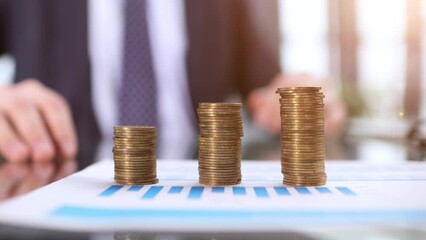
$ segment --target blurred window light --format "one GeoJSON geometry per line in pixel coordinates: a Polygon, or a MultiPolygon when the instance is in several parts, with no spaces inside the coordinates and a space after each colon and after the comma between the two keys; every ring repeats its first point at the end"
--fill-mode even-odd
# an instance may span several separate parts
{"type": "Polygon", "coordinates": [[[373,1],[365,0],[357,0],[357,20],[359,39],[358,59],[359,75],[358,86],[365,100],[368,104],[373,117],[383,118],[394,117],[399,117],[399,112],[403,109],[405,84],[406,44],[405,40],[406,32],[405,24],[406,22],[406,0],[377,0],[373,1]]]}
{"type": "Polygon", "coordinates": [[[280,20],[281,32],[283,41],[281,49],[281,67],[287,72],[307,72],[320,75],[324,75],[329,73],[329,63],[328,32],[328,0],[311,1],[307,0],[279,0],[280,12],[280,20]]]}
{"type": "Polygon", "coordinates": [[[0,55],[0,86],[12,83],[14,74],[15,72],[15,63],[14,59],[11,55],[5,54],[4,55],[0,55]]]}

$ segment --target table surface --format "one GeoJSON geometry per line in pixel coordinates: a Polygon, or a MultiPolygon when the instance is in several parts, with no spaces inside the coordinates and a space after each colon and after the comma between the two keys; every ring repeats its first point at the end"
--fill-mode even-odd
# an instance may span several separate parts
{"type": "MultiPolygon", "coordinates": [[[[276,233],[272,232],[246,233],[221,233],[163,232],[105,232],[95,233],[55,231],[22,227],[3,225],[0,224],[0,239],[293,239],[297,240],[312,239],[426,239],[426,226],[424,229],[405,227],[397,229],[377,226],[373,228],[370,226],[351,228],[350,227],[332,231],[325,229],[310,229],[306,231],[301,230],[276,233]]],[[[359,139],[339,143],[332,146],[327,146],[327,159],[352,159],[355,161],[390,162],[421,161],[425,161],[424,152],[418,149],[412,149],[403,144],[375,139],[359,139]]],[[[250,159],[250,155],[257,159],[267,159],[276,158],[278,153],[275,148],[269,146],[264,148],[260,147],[250,150],[245,157],[250,159]]],[[[8,184],[6,179],[2,178],[7,182],[1,182],[0,191],[8,184]]]]}

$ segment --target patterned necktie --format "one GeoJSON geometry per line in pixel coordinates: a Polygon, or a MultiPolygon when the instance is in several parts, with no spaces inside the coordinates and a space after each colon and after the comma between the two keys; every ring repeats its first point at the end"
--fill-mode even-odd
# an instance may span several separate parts
{"type": "Polygon", "coordinates": [[[156,102],[156,85],[154,73],[150,46],[148,33],[146,0],[125,0],[125,24],[123,54],[122,83],[119,95],[119,125],[147,125],[156,126],[157,122],[156,102]]]}

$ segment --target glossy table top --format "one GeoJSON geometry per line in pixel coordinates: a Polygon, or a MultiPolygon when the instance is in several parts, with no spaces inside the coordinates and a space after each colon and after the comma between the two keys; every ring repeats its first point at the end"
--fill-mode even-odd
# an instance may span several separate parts
{"type": "MultiPolygon", "coordinates": [[[[300,229],[290,232],[273,233],[269,232],[253,233],[196,233],[186,232],[174,233],[142,232],[136,233],[120,232],[116,233],[112,232],[93,233],[56,231],[4,225],[0,225],[0,239],[296,239],[397,239],[426,239],[426,229],[410,228],[391,229],[384,227],[375,227],[367,226],[358,228],[322,229],[300,229]]],[[[76,167],[73,163],[57,164],[16,164],[2,163],[0,167],[0,202],[20,195],[38,188],[70,174],[75,171],[76,167]]],[[[399,142],[393,142],[374,139],[358,139],[327,145],[327,160],[348,159],[368,161],[396,162],[407,161],[424,161],[424,153],[422,149],[415,149],[399,142]]],[[[259,146],[246,151],[244,157],[248,159],[275,159],[279,158],[279,150],[270,144],[265,147],[259,146]]]]}

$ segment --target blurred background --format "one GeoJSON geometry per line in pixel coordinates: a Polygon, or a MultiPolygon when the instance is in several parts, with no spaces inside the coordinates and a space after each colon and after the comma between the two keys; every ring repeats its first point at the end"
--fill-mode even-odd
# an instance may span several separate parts
{"type": "MultiPolygon", "coordinates": [[[[423,148],[426,144],[423,140],[422,119],[426,118],[426,99],[422,93],[426,92],[426,35],[424,30],[426,26],[426,1],[418,0],[318,0],[314,1],[304,0],[279,0],[281,33],[281,65],[284,72],[304,72],[321,76],[328,76],[338,87],[340,93],[348,105],[350,116],[345,133],[341,139],[335,139],[327,144],[327,159],[362,159],[370,161],[396,161],[403,159],[424,160],[423,148]]],[[[279,137],[268,134],[245,121],[244,158],[251,159],[279,159],[279,137]]],[[[14,76],[14,62],[12,56],[4,55],[0,57],[0,84],[7,84],[14,76]]]]}
{"type": "Polygon", "coordinates": [[[423,160],[424,137],[422,120],[426,115],[426,97],[421,93],[426,93],[426,52],[425,48],[426,40],[425,30],[426,22],[426,1],[418,0],[320,0],[316,1],[302,0],[280,0],[281,48],[281,67],[286,72],[305,72],[322,76],[330,76],[338,87],[349,108],[350,117],[343,138],[327,144],[327,159],[360,159],[377,162],[410,160],[423,160]]]}

